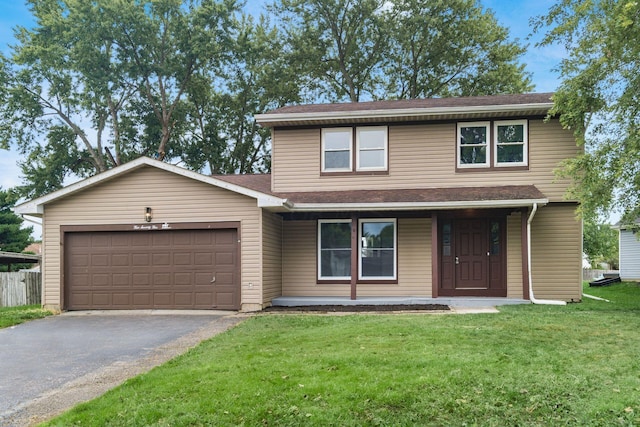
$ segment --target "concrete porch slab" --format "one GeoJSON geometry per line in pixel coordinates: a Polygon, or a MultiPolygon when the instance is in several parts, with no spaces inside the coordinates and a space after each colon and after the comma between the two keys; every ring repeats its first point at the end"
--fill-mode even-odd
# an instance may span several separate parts
{"type": "Polygon", "coordinates": [[[352,300],[348,297],[334,296],[336,297],[277,297],[272,300],[272,305],[279,307],[295,307],[319,305],[340,305],[344,306],[363,305],[423,305],[427,304],[436,305],[443,305],[451,307],[484,307],[519,304],[530,304],[530,300],[507,298],[462,297],[444,297],[436,298],[414,297],[362,297],[352,300]]]}

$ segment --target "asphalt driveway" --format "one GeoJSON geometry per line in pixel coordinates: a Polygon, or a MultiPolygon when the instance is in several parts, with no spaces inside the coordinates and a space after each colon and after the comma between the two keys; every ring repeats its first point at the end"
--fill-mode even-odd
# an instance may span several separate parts
{"type": "Polygon", "coordinates": [[[0,425],[23,425],[46,418],[47,413],[57,413],[78,402],[72,399],[67,403],[55,404],[64,394],[75,387],[83,401],[98,395],[127,378],[151,368],[186,350],[200,341],[226,329],[241,320],[237,316],[216,312],[200,312],[196,314],[150,314],[136,313],[104,314],[70,313],[37,320],[0,330],[0,425]],[[30,407],[37,408],[41,414],[31,413],[30,407]],[[52,408],[42,408],[48,405],[52,408]]]}

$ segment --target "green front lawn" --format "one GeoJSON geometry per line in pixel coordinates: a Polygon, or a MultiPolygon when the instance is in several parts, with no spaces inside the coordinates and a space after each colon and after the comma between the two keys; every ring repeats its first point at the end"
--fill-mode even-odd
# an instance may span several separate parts
{"type": "Polygon", "coordinates": [[[159,368],[131,380],[93,401],[82,405],[52,421],[49,425],[144,426],[306,425],[329,426],[392,425],[396,426],[417,425],[541,426],[554,425],[640,425],[640,289],[637,284],[623,283],[604,288],[587,288],[585,292],[611,299],[612,303],[590,300],[564,307],[550,306],[512,306],[501,308],[501,314],[437,315],[258,315],[159,368]]]}
{"type": "Polygon", "coordinates": [[[29,306],[9,307],[0,307],[0,329],[19,324],[30,320],[42,318],[53,314],[52,312],[43,309],[38,305],[27,305],[29,306]]]}

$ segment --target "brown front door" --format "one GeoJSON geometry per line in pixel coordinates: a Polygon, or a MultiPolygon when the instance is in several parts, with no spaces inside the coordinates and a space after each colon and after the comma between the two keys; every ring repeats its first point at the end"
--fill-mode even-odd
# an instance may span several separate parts
{"type": "Polygon", "coordinates": [[[444,220],[439,228],[440,242],[439,246],[441,270],[439,296],[506,296],[505,255],[504,234],[504,220],[488,218],[465,218],[461,219],[444,220]]]}
{"type": "Polygon", "coordinates": [[[474,219],[470,220],[458,220],[454,222],[453,231],[454,229],[455,255],[454,261],[455,269],[455,288],[459,290],[487,289],[489,287],[488,278],[488,236],[486,223],[486,219],[474,219]]]}

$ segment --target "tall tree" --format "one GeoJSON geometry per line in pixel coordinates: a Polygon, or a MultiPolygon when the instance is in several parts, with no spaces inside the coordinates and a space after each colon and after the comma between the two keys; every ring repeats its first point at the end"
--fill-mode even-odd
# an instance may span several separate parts
{"type": "Polygon", "coordinates": [[[264,172],[270,170],[270,130],[258,126],[252,116],[299,100],[299,74],[290,64],[278,29],[262,15],[256,23],[253,17],[244,15],[236,22],[237,34],[229,52],[230,60],[223,69],[215,85],[208,84],[209,78],[197,79],[188,91],[189,103],[185,121],[190,130],[186,133],[182,144],[187,148],[183,157],[187,166],[200,170],[207,164],[211,173],[243,173],[264,172]]]}
{"type": "Polygon", "coordinates": [[[569,191],[581,201],[581,209],[586,218],[596,221],[595,217],[609,215],[611,208],[624,212],[623,222],[633,223],[634,218],[640,217],[640,100],[640,24],[640,4],[634,1],[604,0],[561,0],[546,15],[535,19],[535,31],[547,31],[541,45],[561,44],[569,53],[559,66],[562,82],[554,97],[553,114],[560,114],[560,121],[567,128],[572,129],[579,144],[585,146],[585,154],[566,162],[561,174],[575,178],[576,183],[569,191]]]}
{"type": "Polygon", "coordinates": [[[232,16],[238,9],[234,0],[122,0],[98,0],[89,2],[81,0],[29,0],[36,22],[34,29],[19,28],[16,35],[18,41],[11,59],[0,57],[0,145],[5,148],[11,143],[15,143],[26,157],[22,165],[27,184],[23,191],[31,197],[60,187],[65,176],[72,174],[85,176],[100,172],[135,157],[155,153],[158,158],[178,158],[183,154],[175,133],[184,111],[182,104],[189,86],[196,75],[209,76],[221,68],[234,30],[232,16]]]}
{"type": "Polygon", "coordinates": [[[0,250],[7,252],[22,252],[32,241],[31,234],[34,227],[28,227],[22,228],[23,220],[22,218],[14,214],[11,210],[15,205],[19,198],[18,194],[14,191],[10,190],[3,190],[0,186],[0,250]]]}
{"type": "Polygon", "coordinates": [[[476,0],[277,0],[271,9],[283,20],[292,53],[292,63],[299,64],[301,71],[307,78],[307,89],[312,93],[317,92],[330,101],[357,101],[382,98],[408,98],[526,92],[532,89],[530,79],[519,59],[525,49],[516,41],[509,41],[507,29],[499,25],[491,12],[483,10],[476,0]]]}
{"type": "Polygon", "coordinates": [[[360,101],[362,97],[379,95],[381,80],[381,67],[388,44],[389,34],[383,11],[387,2],[382,0],[280,0],[271,7],[284,23],[292,52],[292,61],[299,66],[301,71],[307,78],[307,88],[332,101],[346,99],[353,102],[360,101]]]}
{"type": "Polygon", "coordinates": [[[388,62],[384,71],[387,77],[386,96],[407,99],[446,96],[471,96],[506,93],[519,93],[529,91],[533,88],[529,76],[524,70],[524,64],[517,62],[526,49],[514,41],[509,41],[509,34],[506,28],[499,25],[492,13],[484,10],[475,0],[395,0],[387,15],[393,25],[388,35],[391,45],[387,52],[388,62]]]}

